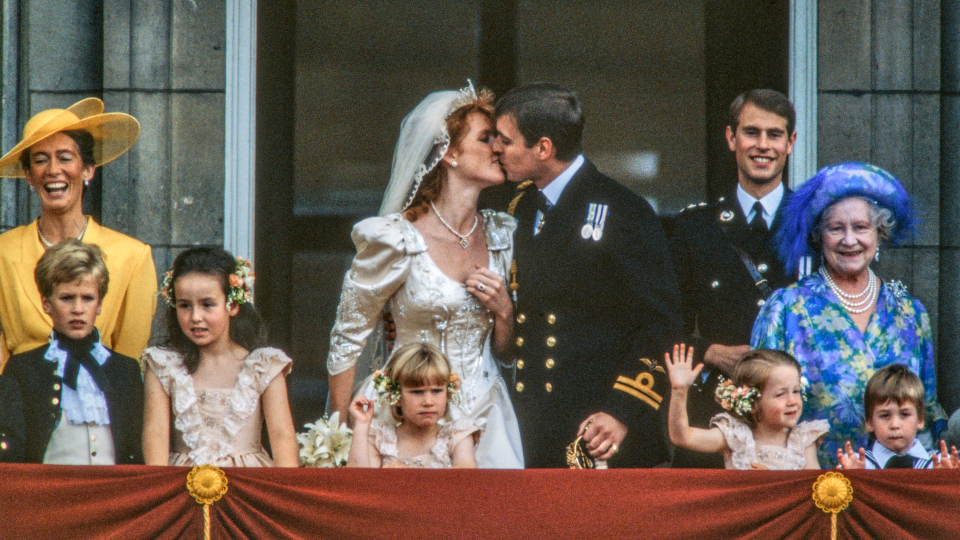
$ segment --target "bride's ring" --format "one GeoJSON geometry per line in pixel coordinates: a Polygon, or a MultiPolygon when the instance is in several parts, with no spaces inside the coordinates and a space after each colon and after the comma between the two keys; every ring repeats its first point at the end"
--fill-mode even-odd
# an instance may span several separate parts
{"type": "Polygon", "coordinates": [[[477,286],[477,289],[481,292],[485,291],[485,286],[481,283],[480,282],[477,286]]]}

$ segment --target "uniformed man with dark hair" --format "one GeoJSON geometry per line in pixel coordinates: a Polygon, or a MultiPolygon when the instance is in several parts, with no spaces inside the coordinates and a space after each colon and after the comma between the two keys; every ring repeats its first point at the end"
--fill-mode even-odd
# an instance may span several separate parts
{"type": "MultiPolygon", "coordinates": [[[[794,107],[785,95],[774,90],[758,89],[740,95],[731,103],[726,139],[736,161],[738,182],[736,188],[710,205],[691,206],[675,219],[670,245],[681,293],[686,344],[695,348],[695,361],[707,364],[700,378],[691,390],[688,401],[688,414],[691,426],[707,428],[713,415],[723,411],[713,398],[719,375],[729,376],[736,361],[748,350],[752,326],[762,304],[771,291],[796,281],[797,276],[786,275],[770,242],[779,225],[779,205],[789,191],[782,183],[783,170],[796,138],[794,107]]],[[[676,448],[673,459],[673,467],[699,467],[724,468],[720,454],[704,454],[676,448]]]]}
{"type": "Polygon", "coordinates": [[[498,136],[493,145],[509,181],[514,183],[508,210],[519,220],[514,237],[514,261],[509,284],[515,299],[516,358],[513,373],[506,375],[519,422],[526,467],[567,467],[565,447],[581,435],[588,453],[597,460],[610,460],[610,466],[654,466],[668,459],[661,414],[666,410],[665,393],[668,387],[664,370],[656,361],[680,334],[677,288],[665,237],[655,213],[645,200],[601,173],[581,153],[581,138],[584,122],[577,94],[559,85],[540,83],[518,87],[502,97],[496,109],[498,136]]]}

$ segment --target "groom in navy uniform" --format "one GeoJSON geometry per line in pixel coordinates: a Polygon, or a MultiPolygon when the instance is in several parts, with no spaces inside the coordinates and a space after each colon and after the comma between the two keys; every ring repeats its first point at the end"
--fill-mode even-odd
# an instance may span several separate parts
{"type": "MultiPolygon", "coordinates": [[[[688,396],[688,415],[691,426],[708,428],[710,419],[722,410],[713,397],[719,376],[730,378],[734,364],[748,350],[752,326],[761,306],[771,291],[792,284],[798,276],[785,274],[770,241],[780,224],[778,210],[789,191],[783,184],[783,170],[796,138],[794,107],[787,97],[775,90],[759,89],[739,95],[731,104],[725,137],[737,163],[737,187],[711,205],[691,206],[676,218],[670,243],[682,297],[685,341],[695,349],[695,362],[705,362],[705,369],[688,396]]],[[[720,454],[706,454],[677,448],[673,457],[673,467],[724,468],[720,454]]]]}
{"type": "Polygon", "coordinates": [[[667,379],[658,359],[680,333],[678,292],[666,241],[658,218],[645,200],[602,174],[581,155],[581,138],[584,122],[579,99],[573,91],[555,84],[537,83],[516,88],[503,96],[496,108],[498,136],[493,145],[512,187],[509,211],[518,219],[513,266],[509,282],[515,301],[516,362],[513,377],[507,376],[520,428],[527,468],[566,467],[565,448],[581,434],[591,456],[619,467],[654,466],[667,460],[662,416],[666,409],[667,379]]]}

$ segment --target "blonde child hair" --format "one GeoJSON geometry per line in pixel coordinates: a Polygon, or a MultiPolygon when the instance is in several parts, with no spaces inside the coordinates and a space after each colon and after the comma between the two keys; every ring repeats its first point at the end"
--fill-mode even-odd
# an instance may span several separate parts
{"type": "Polygon", "coordinates": [[[34,278],[41,296],[49,299],[58,285],[69,283],[88,277],[92,277],[97,285],[101,301],[108,290],[109,273],[105,264],[103,252],[97,245],[85,244],[76,239],[67,239],[48,249],[40,258],[34,271],[34,278]]]}
{"type": "MultiPolygon", "coordinates": [[[[786,366],[795,368],[802,375],[802,368],[797,360],[789,354],[782,351],[767,349],[757,349],[747,352],[735,365],[732,376],[732,380],[735,387],[747,386],[762,392],[767,381],[774,368],[781,366],[786,366]]],[[[741,414],[735,408],[729,412],[744,421],[752,428],[756,426],[759,399],[754,399],[752,407],[746,414],[741,414]]]]}
{"type": "MultiPolygon", "coordinates": [[[[384,369],[384,375],[398,385],[398,390],[403,386],[422,386],[427,384],[446,385],[451,382],[451,369],[448,361],[444,354],[435,346],[424,343],[411,343],[401,347],[394,352],[384,369]]],[[[389,407],[392,419],[398,423],[403,421],[402,411],[398,403],[389,407]]],[[[448,398],[452,395],[448,386],[448,398]]]]}

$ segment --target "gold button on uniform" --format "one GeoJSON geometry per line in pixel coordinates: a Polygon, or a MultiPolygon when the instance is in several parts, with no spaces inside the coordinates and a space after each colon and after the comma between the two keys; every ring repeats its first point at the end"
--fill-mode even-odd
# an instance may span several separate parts
{"type": "Polygon", "coordinates": [[[545,383],[545,389],[548,393],[551,392],[552,392],[553,387],[551,383],[550,382],[546,382],[548,383],[545,383]]]}
{"type": "Polygon", "coordinates": [[[547,322],[550,324],[555,324],[556,320],[556,316],[553,314],[549,314],[547,317],[547,322]]]}
{"type": "Polygon", "coordinates": [[[519,323],[521,324],[525,322],[526,318],[525,314],[521,313],[517,315],[516,319],[517,323],[519,323]]]}
{"type": "Polygon", "coordinates": [[[59,398],[54,397],[52,400],[51,399],[53,405],[58,405],[60,401],[59,398]]]}
{"type": "Polygon", "coordinates": [[[518,369],[523,369],[524,367],[524,362],[522,359],[518,359],[516,363],[517,370],[518,369]]]}
{"type": "Polygon", "coordinates": [[[547,346],[552,347],[556,345],[556,338],[552,336],[551,336],[546,339],[546,342],[547,346]]]}
{"type": "Polygon", "coordinates": [[[551,369],[555,366],[555,362],[553,358],[549,358],[545,361],[545,365],[547,369],[551,369]]]}
{"type": "Polygon", "coordinates": [[[522,347],[524,342],[524,341],[523,337],[517,337],[516,341],[516,345],[519,347],[522,347]]]}
{"type": "Polygon", "coordinates": [[[95,442],[96,440],[96,435],[91,435],[90,438],[91,442],[95,442]]]}
{"type": "Polygon", "coordinates": [[[518,382],[516,385],[516,391],[518,392],[522,392],[524,388],[524,384],[522,382],[518,382]]]}
{"type": "Polygon", "coordinates": [[[61,389],[61,385],[59,383],[55,383],[53,386],[53,388],[55,391],[59,391],[61,389]]]}
{"type": "Polygon", "coordinates": [[[2,442],[0,442],[0,449],[5,450],[7,450],[8,446],[6,442],[4,441],[2,442]]]}

